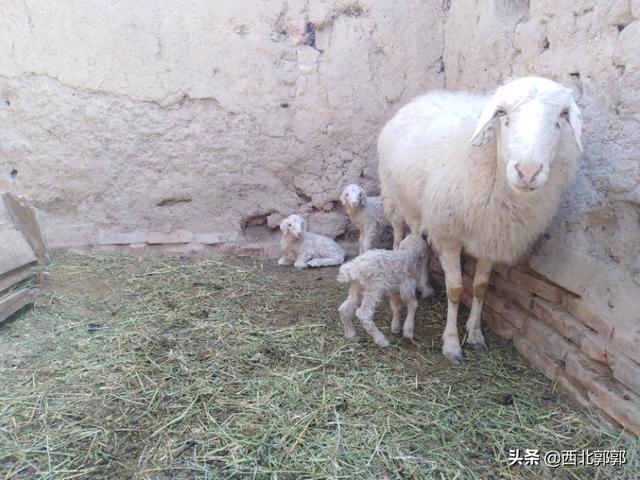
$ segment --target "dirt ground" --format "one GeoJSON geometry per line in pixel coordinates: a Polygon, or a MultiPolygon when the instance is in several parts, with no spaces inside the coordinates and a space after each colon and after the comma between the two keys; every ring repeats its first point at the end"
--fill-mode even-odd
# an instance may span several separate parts
{"type": "Polygon", "coordinates": [[[76,253],[55,256],[35,307],[0,325],[0,478],[182,479],[201,478],[264,478],[587,479],[639,479],[637,444],[594,423],[590,413],[573,405],[552,382],[529,366],[509,344],[488,333],[490,352],[484,355],[465,349],[466,365],[452,368],[440,355],[440,337],[446,312],[446,301],[442,293],[420,305],[413,343],[389,334],[390,313],[386,303],[378,308],[377,324],[393,343],[387,350],[376,347],[361,329],[358,343],[344,340],[336,309],[346,295],[346,286],[335,283],[336,268],[300,271],[249,258],[184,259],[158,256],[141,257],[76,253]],[[539,449],[541,455],[552,450],[626,450],[626,466],[567,466],[553,469],[542,464],[509,466],[509,450],[539,449]]]}

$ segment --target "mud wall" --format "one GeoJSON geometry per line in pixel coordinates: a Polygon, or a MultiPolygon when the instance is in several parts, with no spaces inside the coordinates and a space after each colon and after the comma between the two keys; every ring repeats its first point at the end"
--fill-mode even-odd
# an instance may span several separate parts
{"type": "Polygon", "coordinates": [[[295,0],[226,2],[198,1],[112,2],[94,1],[60,5],[42,0],[4,1],[0,18],[0,188],[25,195],[41,210],[51,246],[69,245],[186,242],[222,243],[226,241],[268,242],[281,216],[300,211],[310,215],[314,228],[335,236],[344,233],[347,222],[335,203],[343,186],[357,180],[371,190],[377,189],[375,138],[381,126],[396,108],[427,88],[443,87],[443,10],[432,0],[301,1],[295,0]]]}

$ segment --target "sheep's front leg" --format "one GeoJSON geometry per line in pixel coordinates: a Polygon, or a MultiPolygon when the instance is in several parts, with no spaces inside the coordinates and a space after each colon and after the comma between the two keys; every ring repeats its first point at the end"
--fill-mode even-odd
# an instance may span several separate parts
{"type": "Polygon", "coordinates": [[[440,259],[445,276],[446,289],[448,301],[447,320],[445,330],[443,336],[443,355],[452,363],[459,365],[463,363],[463,354],[458,337],[457,316],[459,305],[463,291],[461,267],[460,261],[461,247],[449,247],[442,249],[440,259]]]}
{"type": "Polygon", "coordinates": [[[413,339],[414,334],[415,314],[418,303],[415,295],[416,285],[414,281],[404,283],[400,290],[400,297],[407,307],[407,316],[406,316],[403,328],[403,337],[409,339],[413,339]]]}
{"type": "Polygon", "coordinates": [[[393,234],[393,250],[397,250],[401,242],[404,238],[405,234],[405,225],[404,220],[394,219],[392,220],[393,234]]]}
{"type": "Polygon", "coordinates": [[[345,337],[348,339],[353,340],[357,338],[356,332],[352,320],[355,312],[361,300],[362,291],[359,285],[355,282],[351,284],[348,297],[339,307],[340,319],[343,326],[345,337]]]}
{"type": "Polygon", "coordinates": [[[365,250],[364,245],[364,232],[360,232],[359,235],[359,253],[357,254],[361,255],[363,254],[365,250]]]}
{"type": "Polygon", "coordinates": [[[308,266],[308,262],[310,258],[310,255],[306,254],[299,254],[294,264],[294,267],[300,269],[305,268],[308,266]]]}
{"type": "Polygon", "coordinates": [[[472,349],[482,352],[488,351],[481,329],[481,315],[484,298],[488,284],[493,264],[488,261],[479,259],[476,264],[476,269],[473,284],[473,296],[470,314],[466,324],[467,335],[467,342],[472,349]]]}
{"type": "Polygon", "coordinates": [[[370,228],[366,230],[363,234],[361,249],[360,255],[361,254],[373,248],[373,243],[375,236],[375,229],[370,227],[370,228]]]}
{"type": "Polygon", "coordinates": [[[355,313],[362,323],[363,327],[371,336],[376,344],[382,347],[387,347],[390,343],[386,338],[379,330],[373,321],[376,305],[380,297],[380,292],[375,290],[364,291],[362,302],[360,306],[355,313]]]}
{"type": "Polygon", "coordinates": [[[402,306],[402,302],[400,296],[398,292],[390,292],[389,297],[390,307],[392,311],[392,315],[391,332],[394,334],[398,334],[401,330],[400,317],[402,306]]]}

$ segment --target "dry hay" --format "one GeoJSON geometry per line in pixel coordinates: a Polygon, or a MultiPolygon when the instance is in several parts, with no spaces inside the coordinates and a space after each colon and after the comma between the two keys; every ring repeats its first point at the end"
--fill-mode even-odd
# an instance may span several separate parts
{"type": "MultiPolygon", "coordinates": [[[[188,259],[107,255],[70,254],[53,258],[49,282],[33,310],[0,327],[0,478],[151,478],[155,479],[218,478],[412,478],[597,479],[638,478],[637,445],[592,423],[587,412],[571,404],[551,382],[525,363],[508,343],[489,335],[491,353],[482,356],[470,352],[463,368],[451,368],[441,358],[439,338],[447,305],[443,298],[420,306],[415,344],[395,338],[389,350],[378,349],[363,333],[359,344],[344,340],[335,311],[347,292],[334,281],[335,269],[299,272],[248,259],[188,259]],[[511,448],[564,449],[627,449],[627,467],[570,467],[552,470],[543,466],[507,467],[507,456],[511,448]]],[[[378,323],[388,335],[389,314],[386,306],[380,308],[378,323]]]]}

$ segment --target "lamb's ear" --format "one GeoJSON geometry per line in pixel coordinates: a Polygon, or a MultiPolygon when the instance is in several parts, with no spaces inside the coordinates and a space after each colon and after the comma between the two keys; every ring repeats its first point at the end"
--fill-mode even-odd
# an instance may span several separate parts
{"type": "Polygon", "coordinates": [[[341,200],[342,205],[346,205],[347,201],[347,192],[346,188],[345,188],[342,193],[340,197],[340,202],[341,200]]]}
{"type": "Polygon", "coordinates": [[[303,232],[308,230],[308,226],[307,222],[303,217],[301,220],[301,231],[303,232]]]}
{"type": "Polygon", "coordinates": [[[501,107],[499,100],[496,93],[487,103],[484,107],[478,119],[477,125],[475,130],[470,140],[470,143],[473,143],[487,125],[494,117],[496,113],[501,107]]]}
{"type": "Polygon", "coordinates": [[[280,229],[283,233],[286,232],[287,227],[286,223],[286,219],[283,219],[279,226],[280,229]]]}
{"type": "Polygon", "coordinates": [[[573,99],[572,98],[569,108],[569,122],[572,128],[574,138],[581,153],[583,152],[583,148],[581,142],[581,138],[582,128],[583,128],[581,111],[573,99]]]}

